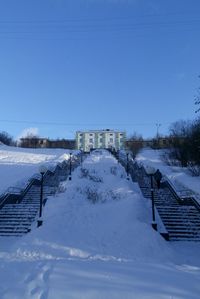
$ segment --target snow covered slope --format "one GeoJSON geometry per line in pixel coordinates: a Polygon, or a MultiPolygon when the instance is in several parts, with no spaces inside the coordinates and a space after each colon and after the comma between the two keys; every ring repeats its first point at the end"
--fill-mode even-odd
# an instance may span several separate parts
{"type": "Polygon", "coordinates": [[[59,149],[27,149],[15,147],[12,147],[4,145],[0,145],[0,175],[1,179],[0,190],[0,194],[4,192],[8,187],[19,187],[23,185],[33,174],[39,172],[39,165],[43,164],[47,165],[59,162],[64,160],[65,158],[68,159],[69,154],[69,150],[59,149]]]}
{"type": "Polygon", "coordinates": [[[0,298],[5,299],[37,299],[64,299],[68,298],[87,299],[141,299],[145,298],[160,299],[191,299],[199,299],[200,287],[200,279],[199,244],[187,244],[182,242],[172,244],[167,242],[156,232],[151,227],[151,223],[149,206],[139,191],[137,185],[127,181],[125,171],[109,153],[101,151],[93,154],[86,159],[81,167],[77,168],[72,176],[72,180],[64,183],[65,192],[49,199],[44,211],[44,223],[42,227],[36,228],[28,235],[20,239],[0,239],[0,257],[1,261],[0,274],[0,298]]]}
{"type": "Polygon", "coordinates": [[[154,150],[147,148],[145,148],[137,155],[136,160],[144,165],[148,165],[160,170],[163,174],[167,176],[174,185],[177,191],[183,191],[187,189],[189,189],[196,193],[200,195],[200,182],[199,177],[195,177],[190,173],[186,167],[170,166],[166,165],[163,161],[162,156],[164,154],[165,150],[154,150]]]}

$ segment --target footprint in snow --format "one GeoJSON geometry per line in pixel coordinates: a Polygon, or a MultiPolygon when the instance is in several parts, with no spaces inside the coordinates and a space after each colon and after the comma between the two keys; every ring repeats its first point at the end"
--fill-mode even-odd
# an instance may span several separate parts
{"type": "Polygon", "coordinates": [[[52,269],[52,267],[48,264],[42,263],[33,270],[32,274],[31,274],[26,278],[25,283],[27,283],[28,294],[30,295],[30,298],[37,299],[46,299],[48,298],[49,286],[49,279],[52,269]]]}

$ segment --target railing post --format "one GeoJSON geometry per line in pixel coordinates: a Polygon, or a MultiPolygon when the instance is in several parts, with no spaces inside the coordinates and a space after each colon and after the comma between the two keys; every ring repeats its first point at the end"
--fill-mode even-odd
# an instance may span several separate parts
{"type": "Polygon", "coordinates": [[[127,180],[129,180],[129,153],[127,153],[126,156],[127,156],[126,167],[127,176],[127,180]]]}
{"type": "Polygon", "coordinates": [[[72,178],[71,176],[72,170],[72,154],[70,151],[70,157],[69,161],[70,159],[69,163],[70,161],[69,168],[69,180],[73,179],[72,178]]]}
{"type": "Polygon", "coordinates": [[[157,229],[157,223],[155,221],[155,206],[154,197],[154,193],[153,178],[153,174],[150,174],[151,184],[151,192],[152,208],[152,226],[156,231],[157,229]]]}
{"type": "Polygon", "coordinates": [[[43,222],[42,218],[42,214],[43,198],[43,187],[44,175],[46,171],[46,167],[45,166],[41,166],[40,170],[41,178],[40,193],[40,205],[39,214],[39,218],[37,222],[37,227],[41,226],[43,222]]]}

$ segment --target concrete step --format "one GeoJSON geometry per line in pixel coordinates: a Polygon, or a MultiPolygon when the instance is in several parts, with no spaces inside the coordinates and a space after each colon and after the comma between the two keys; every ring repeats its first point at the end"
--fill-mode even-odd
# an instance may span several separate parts
{"type": "Polygon", "coordinates": [[[13,222],[7,221],[3,221],[5,222],[0,222],[0,227],[10,227],[23,226],[27,227],[31,226],[32,222],[18,221],[11,221],[13,222]]]}
{"type": "Polygon", "coordinates": [[[4,233],[8,232],[10,233],[14,232],[21,233],[25,233],[31,230],[29,229],[31,228],[26,228],[22,226],[23,227],[18,226],[16,227],[3,227],[5,228],[1,227],[0,229],[0,233],[4,233]]]}
{"type": "Polygon", "coordinates": [[[10,224],[6,225],[0,225],[0,233],[3,229],[3,231],[8,230],[16,231],[17,230],[22,230],[26,231],[30,228],[31,224],[27,225],[24,225],[20,223],[21,224],[13,225],[8,225],[10,224]]]}
{"type": "Polygon", "coordinates": [[[32,210],[30,211],[38,210],[39,206],[31,206],[25,205],[27,206],[12,207],[7,207],[5,206],[6,207],[2,208],[1,212],[4,213],[2,212],[17,211],[24,211],[24,212],[28,211],[32,210]]]}
{"type": "Polygon", "coordinates": [[[181,242],[179,241],[190,242],[198,242],[200,241],[200,237],[183,236],[176,235],[178,236],[171,236],[169,237],[169,241],[174,241],[181,242]]]}
{"type": "Polygon", "coordinates": [[[189,230],[182,228],[183,229],[179,228],[172,230],[172,228],[167,228],[168,234],[171,236],[172,235],[176,236],[174,235],[192,235],[197,236],[197,234],[200,238],[200,232],[199,230],[195,230],[195,228],[194,228],[190,230],[189,230]]]}
{"type": "Polygon", "coordinates": [[[168,214],[170,213],[166,214],[160,214],[159,212],[160,217],[163,219],[180,220],[178,219],[183,220],[184,220],[188,222],[193,220],[197,221],[200,220],[200,219],[199,215],[193,214],[174,213],[168,214]]]}
{"type": "MultiPolygon", "coordinates": [[[[175,210],[176,211],[178,209],[189,211],[195,211],[199,212],[198,211],[194,206],[183,206],[177,205],[177,207],[172,206],[168,206],[168,210],[173,210],[171,211],[175,210]]],[[[156,206],[158,210],[159,209],[161,212],[162,210],[165,211],[166,209],[165,205],[164,208],[162,204],[161,206],[156,206]]]]}
{"type": "Polygon", "coordinates": [[[168,221],[172,220],[170,221],[181,220],[186,222],[195,221],[195,222],[198,221],[196,222],[200,221],[199,215],[195,216],[195,215],[190,216],[192,215],[175,214],[168,214],[166,215],[160,215],[161,219],[164,220],[170,220],[168,221]]]}
{"type": "Polygon", "coordinates": [[[27,211],[34,210],[38,210],[39,206],[40,205],[36,206],[31,206],[25,205],[27,206],[12,207],[7,207],[5,206],[1,211],[2,213],[12,211],[27,211]]]}
{"type": "Polygon", "coordinates": [[[164,224],[166,225],[170,223],[178,224],[179,223],[187,225],[191,224],[192,225],[198,225],[200,224],[200,220],[198,219],[182,218],[161,218],[164,224]]]}
{"type": "Polygon", "coordinates": [[[32,222],[35,218],[37,216],[33,215],[35,216],[28,216],[22,217],[18,216],[20,217],[15,216],[15,217],[11,216],[5,217],[7,216],[3,217],[0,217],[0,222],[9,221],[25,221],[32,222]]]}
{"type": "Polygon", "coordinates": [[[7,217],[7,218],[10,217],[14,218],[21,217],[19,218],[28,217],[35,217],[37,214],[37,212],[27,213],[19,213],[21,212],[10,213],[12,212],[8,213],[10,212],[6,213],[0,214],[0,219],[7,217]]]}
{"type": "MultiPolygon", "coordinates": [[[[10,237],[18,237],[18,238],[23,236],[25,233],[23,232],[19,233],[21,232],[11,233],[5,232],[7,233],[0,232],[0,237],[7,237],[5,238],[10,237]]],[[[26,233],[28,233],[27,231],[26,233]]]]}

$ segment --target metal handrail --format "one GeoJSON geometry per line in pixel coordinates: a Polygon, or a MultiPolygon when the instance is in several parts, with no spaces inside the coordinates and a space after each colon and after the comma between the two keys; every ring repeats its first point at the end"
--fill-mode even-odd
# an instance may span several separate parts
{"type": "MultiPolygon", "coordinates": [[[[22,199],[30,189],[33,185],[39,184],[40,180],[41,182],[41,177],[39,173],[34,173],[28,181],[24,189],[19,187],[10,187],[1,195],[0,196],[0,208],[8,202],[9,198],[9,197],[14,196],[17,198],[17,201],[21,201],[22,199]]],[[[50,175],[55,175],[57,170],[61,169],[59,170],[67,169],[69,166],[68,160],[64,160],[61,162],[59,162],[55,165],[51,165],[51,167],[48,167],[48,168],[44,175],[44,179],[48,177],[50,175]]],[[[73,167],[71,168],[73,169],[75,168],[77,163],[80,160],[76,159],[73,159],[72,162],[73,167]]],[[[79,152],[76,156],[75,154],[74,157],[79,157],[79,152]]]]}

